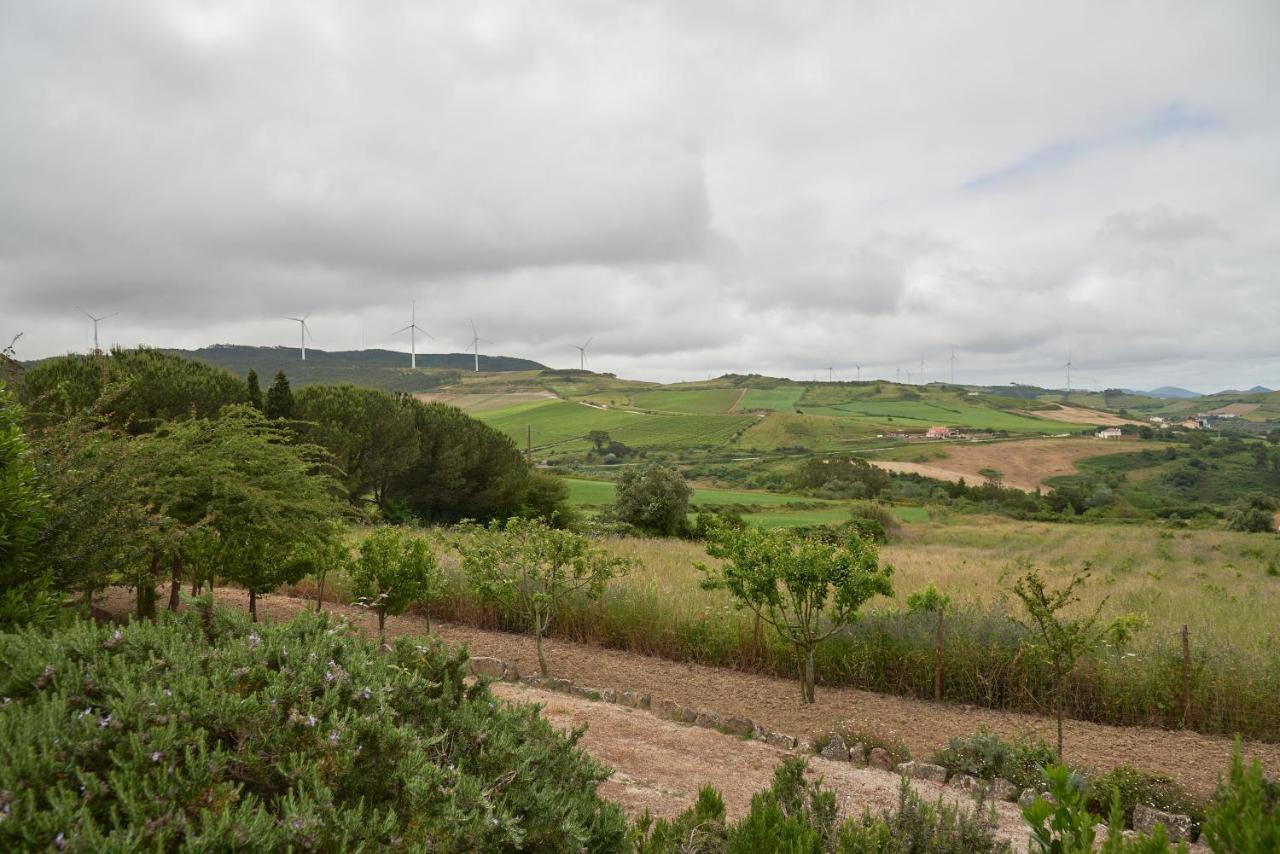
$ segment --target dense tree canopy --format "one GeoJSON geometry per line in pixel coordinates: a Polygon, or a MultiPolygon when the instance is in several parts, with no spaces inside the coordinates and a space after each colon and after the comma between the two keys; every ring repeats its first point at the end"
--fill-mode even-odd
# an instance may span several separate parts
{"type": "Polygon", "coordinates": [[[222,369],[150,348],[141,347],[133,350],[115,349],[105,356],[70,355],[48,360],[27,371],[19,391],[34,420],[44,423],[91,412],[134,434],[147,432],[166,420],[188,417],[212,417],[225,405],[244,402],[246,388],[238,378],[222,369]]]}
{"type": "Polygon", "coordinates": [[[412,465],[420,452],[413,407],[419,405],[410,398],[393,396],[377,390],[344,385],[313,385],[301,389],[294,397],[294,416],[300,423],[296,426],[301,436],[329,451],[342,474],[342,480],[352,501],[357,502],[370,493],[380,505],[385,503],[388,485],[392,478],[412,465]]]}
{"type": "Polygon", "coordinates": [[[453,522],[465,519],[484,520],[515,515],[523,507],[528,494],[530,471],[518,449],[509,437],[453,407],[438,403],[424,404],[413,402],[412,407],[418,440],[418,454],[412,465],[390,477],[386,491],[388,499],[403,503],[425,522],[453,522]]]}
{"type": "Polygon", "coordinates": [[[674,536],[683,533],[687,527],[687,515],[692,491],[678,470],[657,463],[627,468],[618,479],[617,496],[614,511],[618,519],[644,531],[663,536],[674,536]]]}

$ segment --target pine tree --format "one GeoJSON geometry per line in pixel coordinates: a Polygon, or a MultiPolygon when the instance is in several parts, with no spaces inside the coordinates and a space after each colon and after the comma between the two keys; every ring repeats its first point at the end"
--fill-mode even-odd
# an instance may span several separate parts
{"type": "Polygon", "coordinates": [[[248,373],[246,382],[247,386],[247,391],[246,402],[261,412],[264,408],[264,400],[258,377],[255,370],[250,369],[248,373]]]}
{"type": "Polygon", "coordinates": [[[269,419],[293,418],[295,405],[288,378],[283,371],[278,371],[270,388],[267,393],[265,405],[265,414],[269,419]]]}

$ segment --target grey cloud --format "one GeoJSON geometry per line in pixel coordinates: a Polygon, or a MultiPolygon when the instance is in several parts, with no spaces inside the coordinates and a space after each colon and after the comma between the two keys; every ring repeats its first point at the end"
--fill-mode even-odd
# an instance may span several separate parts
{"type": "Polygon", "coordinates": [[[235,4],[148,0],[0,2],[0,338],[25,329],[24,357],[86,346],[75,303],[124,312],[110,328],[122,343],[290,342],[275,316],[311,309],[323,347],[360,346],[384,345],[416,299],[444,349],[460,349],[471,317],[504,352],[569,364],[568,344],[596,334],[594,364],[622,374],[665,379],[704,376],[708,369],[811,372],[821,367],[945,361],[954,347],[967,378],[1055,382],[1068,346],[1108,385],[1144,385],[1174,369],[1219,385],[1280,384],[1266,319],[1279,318],[1280,124],[1273,97],[1280,80],[1280,15],[1268,0],[1212,5],[1185,0],[1033,7],[1010,0],[981,0],[956,17],[943,6],[807,1],[768,8],[727,2],[513,5],[506,2],[235,4]],[[969,193],[965,182],[1077,140],[1111,140],[1119,129],[1151,125],[1176,130],[1196,115],[1215,119],[1192,133],[1136,133],[969,193]]]}

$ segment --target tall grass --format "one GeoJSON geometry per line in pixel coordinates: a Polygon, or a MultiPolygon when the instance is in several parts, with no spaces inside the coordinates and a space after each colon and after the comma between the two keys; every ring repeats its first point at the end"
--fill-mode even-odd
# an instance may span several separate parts
{"type": "MultiPolygon", "coordinates": [[[[1180,532],[1170,538],[1148,527],[1031,525],[1001,520],[907,526],[903,541],[883,549],[884,557],[896,565],[896,598],[879,600],[853,625],[820,647],[815,661],[819,682],[920,698],[933,697],[934,618],[909,614],[902,605],[907,593],[933,582],[958,602],[946,617],[942,665],[944,699],[999,709],[1049,713],[1050,684],[1046,668],[1023,650],[1023,628],[1011,618],[1015,606],[1004,593],[1018,558],[1034,558],[1045,574],[1068,573],[1086,558],[1095,564],[1095,578],[1081,607],[1090,607],[1109,594],[1106,612],[1138,611],[1151,623],[1126,650],[1109,649],[1078,664],[1068,682],[1067,710],[1070,717],[1112,724],[1162,726],[1280,741],[1280,620],[1280,579],[1266,576],[1265,566],[1280,557],[1280,538],[1209,531],[1180,532]],[[1181,625],[1191,631],[1190,708],[1184,719],[1181,625]]],[[[638,653],[789,678],[795,674],[792,653],[766,628],[758,633],[751,614],[735,610],[724,593],[700,590],[693,561],[707,559],[698,543],[609,537],[603,543],[611,552],[636,558],[641,568],[611,586],[600,601],[570,600],[550,627],[554,636],[638,653]]],[[[431,615],[487,628],[522,632],[519,616],[478,600],[461,574],[456,556],[440,545],[448,582],[431,615]]],[[[330,589],[342,596],[341,579],[330,581],[330,589]]]]}

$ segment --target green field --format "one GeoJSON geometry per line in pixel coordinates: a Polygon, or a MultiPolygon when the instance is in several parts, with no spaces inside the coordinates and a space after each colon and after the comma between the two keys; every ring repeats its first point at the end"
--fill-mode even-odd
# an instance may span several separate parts
{"type": "Polygon", "coordinates": [[[581,403],[565,401],[546,401],[519,405],[503,409],[476,413],[476,417],[510,436],[523,447],[531,428],[533,448],[563,451],[585,451],[592,446],[584,436],[595,429],[608,432],[611,438],[634,448],[684,448],[707,447],[723,444],[753,422],[750,416],[714,415],[664,415],[598,408],[581,403]]]}
{"type": "Polygon", "coordinates": [[[797,403],[807,390],[804,386],[784,386],[777,388],[768,389],[748,388],[735,409],[741,411],[766,410],[784,412],[793,412],[797,403]]]}
{"type": "Polygon", "coordinates": [[[1081,425],[1036,418],[1012,412],[941,397],[934,400],[895,400],[873,399],[802,408],[805,415],[823,416],[853,419],[862,424],[886,430],[919,430],[938,425],[988,431],[1043,433],[1075,432],[1081,429],[1081,425]]]}
{"type": "MultiPolygon", "coordinates": [[[[753,509],[743,516],[750,524],[766,528],[835,524],[849,520],[849,507],[847,502],[803,498],[753,490],[711,489],[695,488],[690,502],[693,508],[735,505],[753,509]]],[[[569,499],[571,504],[582,507],[602,507],[613,503],[616,497],[614,482],[564,478],[569,487],[569,499]]],[[[923,507],[893,506],[892,512],[904,522],[927,522],[930,516],[923,507]]]]}
{"type": "Polygon", "coordinates": [[[662,412],[701,415],[722,415],[729,412],[741,394],[740,390],[723,388],[682,390],[668,389],[643,392],[633,395],[631,399],[633,408],[662,412]]]}

